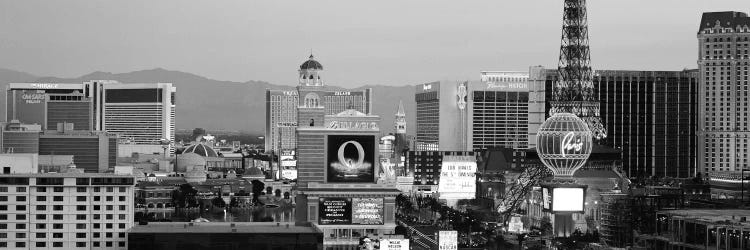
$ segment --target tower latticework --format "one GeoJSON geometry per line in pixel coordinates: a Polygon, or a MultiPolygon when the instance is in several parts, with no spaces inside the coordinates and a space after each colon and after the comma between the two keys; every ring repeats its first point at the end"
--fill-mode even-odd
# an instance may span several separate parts
{"type": "Polygon", "coordinates": [[[560,112],[571,113],[576,115],[586,122],[593,134],[595,140],[606,138],[607,132],[600,119],[600,107],[598,99],[594,92],[593,81],[593,71],[591,67],[586,5],[586,0],[564,0],[564,8],[562,34],[558,70],[559,78],[554,87],[553,98],[551,102],[550,116],[560,112]]]}

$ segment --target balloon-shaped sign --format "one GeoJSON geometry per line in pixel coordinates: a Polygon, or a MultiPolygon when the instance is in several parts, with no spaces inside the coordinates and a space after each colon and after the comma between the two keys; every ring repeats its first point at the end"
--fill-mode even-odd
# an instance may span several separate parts
{"type": "Polygon", "coordinates": [[[536,150],[542,163],[552,171],[555,177],[572,177],[575,171],[579,169],[584,164],[591,154],[593,141],[592,140],[592,133],[586,123],[574,114],[566,113],[556,113],[545,121],[540,127],[537,134],[537,146],[536,150]]]}

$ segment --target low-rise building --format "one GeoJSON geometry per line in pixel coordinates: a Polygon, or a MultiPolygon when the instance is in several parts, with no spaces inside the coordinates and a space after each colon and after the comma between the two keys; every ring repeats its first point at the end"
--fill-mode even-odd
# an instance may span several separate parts
{"type": "Polygon", "coordinates": [[[12,249],[49,248],[72,249],[127,249],[126,231],[133,226],[134,176],[123,175],[84,173],[56,173],[54,174],[12,174],[0,175],[0,236],[0,247],[12,249]]]}
{"type": "Polygon", "coordinates": [[[742,209],[691,209],[687,210],[659,211],[653,219],[655,224],[655,232],[651,234],[643,234],[636,237],[636,246],[640,249],[708,249],[723,250],[746,249],[750,248],[750,224],[747,220],[750,215],[750,210],[742,209]]]}

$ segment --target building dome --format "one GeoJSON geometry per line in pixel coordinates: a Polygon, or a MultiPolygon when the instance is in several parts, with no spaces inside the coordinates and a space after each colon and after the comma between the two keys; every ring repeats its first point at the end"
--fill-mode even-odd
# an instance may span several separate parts
{"type": "Polygon", "coordinates": [[[312,55],[310,55],[309,60],[305,61],[304,63],[300,65],[300,69],[302,70],[313,69],[319,70],[323,70],[323,66],[318,61],[314,60],[314,56],[312,55]]]}
{"type": "Polygon", "coordinates": [[[194,153],[200,156],[207,157],[218,157],[218,155],[216,151],[209,146],[206,145],[202,143],[198,143],[187,147],[183,152],[183,154],[188,153],[194,153]]]}
{"type": "Polygon", "coordinates": [[[177,160],[176,161],[175,172],[186,172],[191,169],[192,169],[196,166],[201,166],[202,169],[206,164],[206,160],[201,156],[195,153],[184,153],[176,156],[177,160]]]}
{"type": "Polygon", "coordinates": [[[265,176],[263,172],[260,168],[254,166],[250,168],[249,168],[246,175],[251,176],[265,176]]]}

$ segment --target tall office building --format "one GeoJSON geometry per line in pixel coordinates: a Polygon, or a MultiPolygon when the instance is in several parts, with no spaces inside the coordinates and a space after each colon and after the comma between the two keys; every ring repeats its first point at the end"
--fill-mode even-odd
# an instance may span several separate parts
{"type": "MultiPolygon", "coordinates": [[[[125,84],[109,81],[91,81],[83,84],[94,98],[95,130],[118,134],[120,138],[120,149],[118,154],[122,156],[130,156],[133,152],[144,153],[162,153],[165,149],[162,144],[164,138],[174,143],[175,137],[175,107],[176,88],[170,83],[131,83],[125,84]]],[[[168,153],[174,152],[172,145],[166,145],[168,153]]]]}
{"type": "Polygon", "coordinates": [[[750,131],[748,124],[750,101],[748,101],[748,69],[750,61],[750,19],[746,13],[734,12],[709,12],[702,15],[697,36],[699,44],[699,53],[698,64],[700,73],[699,138],[698,149],[699,171],[706,173],[727,172],[734,172],[749,168],[748,146],[750,131]]]}
{"type": "Polygon", "coordinates": [[[133,176],[106,174],[55,173],[57,174],[20,174],[0,175],[0,236],[0,248],[15,249],[127,249],[127,230],[133,226],[134,202],[133,197],[135,180],[133,176]]]}
{"type": "Polygon", "coordinates": [[[495,147],[518,148],[528,148],[528,132],[529,96],[527,84],[529,76],[524,72],[482,72],[482,82],[456,82],[442,81],[417,85],[415,94],[417,127],[415,147],[417,151],[470,151],[495,147]]]}
{"type": "MultiPolygon", "coordinates": [[[[103,131],[118,134],[122,140],[120,150],[123,156],[129,156],[132,152],[147,153],[163,153],[162,139],[167,139],[173,142],[175,134],[175,100],[176,88],[170,83],[121,83],[109,80],[105,81],[87,81],[81,84],[59,83],[10,83],[6,92],[6,117],[8,121],[17,120],[23,124],[39,124],[42,130],[57,130],[57,123],[71,123],[74,130],[103,131]]],[[[173,147],[167,144],[167,151],[173,152],[173,147]]]]}
{"type": "MultiPolygon", "coordinates": [[[[624,170],[629,177],[667,176],[677,178],[686,178],[695,176],[696,170],[697,137],[696,132],[698,125],[698,70],[670,71],[647,71],[597,70],[593,76],[594,94],[600,102],[600,116],[608,135],[600,144],[622,150],[622,155],[624,170]]],[[[551,91],[544,91],[551,89],[559,78],[557,70],[532,67],[531,71],[533,88],[536,92],[530,102],[537,102],[532,112],[541,113],[550,109],[551,91]]],[[[535,132],[531,125],[529,133],[535,132]]]]}
{"type": "Polygon", "coordinates": [[[26,124],[40,124],[43,130],[50,129],[55,130],[58,123],[70,123],[74,124],[74,128],[80,130],[93,130],[93,100],[92,96],[87,96],[81,84],[47,83],[10,83],[6,91],[6,121],[18,120],[20,122],[26,124]]]}
{"type": "MultiPolygon", "coordinates": [[[[292,152],[297,148],[295,131],[299,124],[297,115],[299,109],[308,109],[321,116],[326,115],[334,115],[349,109],[353,109],[366,114],[370,114],[372,110],[372,89],[368,88],[360,90],[343,90],[339,88],[325,86],[322,75],[323,67],[311,54],[309,59],[301,64],[298,73],[298,87],[294,90],[266,90],[266,115],[265,138],[265,151],[281,153],[292,152]]],[[[304,122],[310,122],[309,118],[304,122]]]]}

